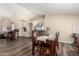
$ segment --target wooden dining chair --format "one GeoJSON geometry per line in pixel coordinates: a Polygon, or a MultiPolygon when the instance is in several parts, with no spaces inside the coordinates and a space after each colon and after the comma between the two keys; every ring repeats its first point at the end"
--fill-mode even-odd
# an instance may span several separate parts
{"type": "Polygon", "coordinates": [[[55,36],[56,37],[51,39],[53,40],[46,40],[46,47],[47,47],[49,51],[49,55],[57,56],[57,48],[59,48],[59,43],[58,42],[59,36],[59,32],[56,32],[55,36]]]}
{"type": "Polygon", "coordinates": [[[79,54],[79,38],[77,38],[76,43],[76,45],[74,46],[76,46],[78,50],[77,50],[79,54]]]}
{"type": "Polygon", "coordinates": [[[73,33],[72,37],[74,38],[74,44],[76,47],[77,43],[77,40],[78,38],[76,33],[73,33]]]}
{"type": "Polygon", "coordinates": [[[40,50],[42,55],[53,56],[57,56],[57,47],[59,47],[58,40],[59,36],[59,32],[56,32],[55,37],[56,38],[51,38],[51,40],[49,39],[46,40],[46,45],[45,43],[43,44],[42,45],[42,49],[40,50]]]}
{"type": "Polygon", "coordinates": [[[46,43],[47,44],[43,45],[42,44],[43,48],[42,54],[45,56],[56,56],[56,49],[55,40],[51,41],[53,40],[48,40],[47,38],[46,43]]]}
{"type": "Polygon", "coordinates": [[[79,52],[79,41],[77,41],[77,46],[76,44],[77,49],[78,54],[79,52]]]}
{"type": "Polygon", "coordinates": [[[59,32],[56,32],[55,38],[56,36],[55,41],[56,39],[56,45],[58,49],[59,47],[59,43],[58,42],[59,36],[59,32]]]}
{"type": "Polygon", "coordinates": [[[36,34],[37,36],[36,31],[32,31],[32,55],[35,55],[35,51],[34,53],[35,49],[36,45],[37,45],[36,40],[36,34]]]}
{"type": "Polygon", "coordinates": [[[47,44],[43,41],[37,41],[38,45],[37,43],[37,49],[39,57],[40,56],[44,56],[44,48],[46,45],[44,44],[47,44]]]}
{"type": "Polygon", "coordinates": [[[15,31],[11,31],[7,33],[7,41],[15,40],[16,38],[16,31],[14,30],[15,31]]]}

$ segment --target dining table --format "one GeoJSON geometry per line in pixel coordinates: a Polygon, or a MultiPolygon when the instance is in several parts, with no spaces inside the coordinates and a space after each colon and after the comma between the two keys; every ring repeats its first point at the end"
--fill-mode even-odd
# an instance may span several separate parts
{"type": "Polygon", "coordinates": [[[45,36],[40,36],[36,38],[37,41],[41,41],[45,43],[46,43],[46,40],[53,40],[51,41],[55,40],[55,37],[52,35],[47,36],[43,35],[45,36]]]}
{"type": "MultiPolygon", "coordinates": [[[[54,42],[55,41],[55,37],[52,35],[48,35],[50,36],[40,36],[36,38],[39,46],[40,46],[40,53],[39,51],[40,55],[44,55],[44,48],[48,46],[49,47],[47,44],[46,40],[50,40],[54,42]],[[42,52],[42,50],[43,50],[43,51],[42,52]]],[[[49,48],[50,49],[53,47],[49,48]]]]}

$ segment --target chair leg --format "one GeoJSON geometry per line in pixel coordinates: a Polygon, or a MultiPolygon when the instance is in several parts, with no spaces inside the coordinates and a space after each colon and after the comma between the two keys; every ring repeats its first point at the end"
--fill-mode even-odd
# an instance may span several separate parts
{"type": "MultiPolygon", "coordinates": [[[[57,49],[55,49],[55,56],[57,56],[57,49]]],[[[59,47],[58,46],[58,48],[59,48],[59,47]]]]}
{"type": "Polygon", "coordinates": [[[32,43],[32,55],[36,55],[34,53],[34,45],[32,43]]]}
{"type": "Polygon", "coordinates": [[[79,56],[79,46],[77,52],[78,54],[79,56]]]}

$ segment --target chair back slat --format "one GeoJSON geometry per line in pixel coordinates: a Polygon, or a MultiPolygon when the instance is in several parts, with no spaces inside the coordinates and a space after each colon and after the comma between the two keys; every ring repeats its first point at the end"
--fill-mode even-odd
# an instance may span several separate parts
{"type": "Polygon", "coordinates": [[[32,31],[32,40],[35,41],[36,41],[37,36],[37,32],[36,31],[32,31]]]}
{"type": "Polygon", "coordinates": [[[55,40],[46,40],[46,48],[48,48],[49,52],[50,57],[52,55],[56,55],[56,47],[55,40]]]}
{"type": "Polygon", "coordinates": [[[56,42],[56,46],[60,47],[59,46],[58,42],[59,36],[59,32],[56,32],[55,40],[56,42]]]}

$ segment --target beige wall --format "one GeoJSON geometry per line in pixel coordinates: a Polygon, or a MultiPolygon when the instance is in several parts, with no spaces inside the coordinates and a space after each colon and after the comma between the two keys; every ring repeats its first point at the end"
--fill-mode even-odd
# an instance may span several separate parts
{"type": "Polygon", "coordinates": [[[7,21],[5,20],[0,20],[0,27],[6,26],[7,25],[7,21]]]}
{"type": "Polygon", "coordinates": [[[6,31],[7,31],[8,21],[6,20],[1,20],[0,18],[0,33],[2,33],[6,31]]]}
{"type": "Polygon", "coordinates": [[[60,31],[59,41],[61,42],[68,43],[72,43],[73,41],[73,39],[71,37],[72,33],[75,32],[79,33],[79,29],[78,31],[79,27],[78,29],[79,21],[79,15],[68,15],[70,14],[66,15],[68,14],[64,15],[65,14],[57,15],[59,14],[55,15],[46,15],[46,17],[44,21],[45,25],[45,26],[50,28],[49,33],[51,34],[57,32],[55,31],[60,31]]]}

